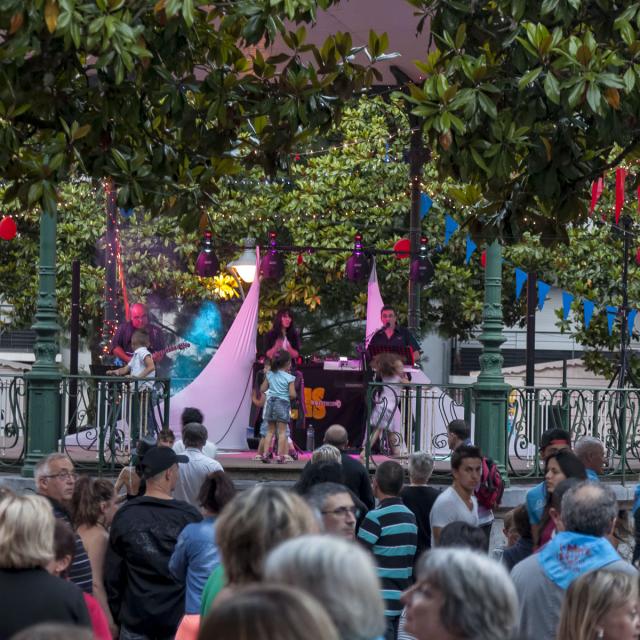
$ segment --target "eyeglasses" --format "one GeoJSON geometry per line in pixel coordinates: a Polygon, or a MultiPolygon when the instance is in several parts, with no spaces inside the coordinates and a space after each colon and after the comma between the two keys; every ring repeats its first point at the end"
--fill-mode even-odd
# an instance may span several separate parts
{"type": "Polygon", "coordinates": [[[340,507],[334,510],[322,511],[321,513],[325,515],[331,514],[337,516],[341,517],[345,517],[350,514],[357,518],[359,515],[359,510],[354,506],[350,507],[340,507]]]}
{"type": "Polygon", "coordinates": [[[56,478],[60,479],[64,481],[71,479],[75,480],[77,478],[77,474],[75,472],[63,471],[56,474],[46,475],[42,477],[47,478],[56,478]]]}

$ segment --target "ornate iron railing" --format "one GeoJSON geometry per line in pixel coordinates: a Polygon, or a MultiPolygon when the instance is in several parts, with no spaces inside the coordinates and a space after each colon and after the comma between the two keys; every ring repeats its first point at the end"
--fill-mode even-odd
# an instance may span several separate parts
{"type": "MultiPolygon", "coordinates": [[[[134,378],[62,375],[57,399],[60,418],[57,439],[59,451],[65,451],[79,469],[92,469],[99,473],[114,469],[129,460],[131,451],[138,437],[153,434],[168,425],[170,381],[156,378],[153,384],[134,378]]],[[[27,409],[28,377],[1,375],[0,380],[0,469],[20,467],[25,455],[27,435],[27,409]]]]}

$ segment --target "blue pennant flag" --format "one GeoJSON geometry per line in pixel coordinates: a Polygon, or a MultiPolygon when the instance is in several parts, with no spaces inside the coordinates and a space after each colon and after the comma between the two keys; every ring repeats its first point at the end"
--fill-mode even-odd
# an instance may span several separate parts
{"type": "Polygon", "coordinates": [[[570,292],[562,291],[563,307],[563,320],[566,321],[571,310],[571,306],[573,302],[574,298],[573,294],[569,293],[570,292]]]}
{"type": "Polygon", "coordinates": [[[516,288],[515,292],[516,296],[516,300],[518,300],[521,294],[524,285],[528,278],[528,274],[523,270],[519,268],[515,268],[516,288]]]}
{"type": "Polygon", "coordinates": [[[538,293],[538,309],[542,310],[544,306],[547,294],[548,294],[551,288],[551,285],[540,280],[537,281],[538,293]]]}
{"type": "Polygon", "coordinates": [[[583,299],[584,319],[584,323],[586,328],[588,329],[594,312],[595,304],[591,301],[587,299],[583,299]]]}
{"type": "Polygon", "coordinates": [[[630,336],[633,332],[633,329],[637,312],[637,310],[633,309],[629,311],[627,321],[628,319],[628,328],[630,336]]]}
{"type": "Polygon", "coordinates": [[[420,197],[420,215],[421,219],[425,217],[431,208],[433,203],[432,199],[426,194],[422,193],[420,197]]]}
{"type": "Polygon", "coordinates": [[[472,239],[470,235],[467,235],[466,240],[466,251],[465,264],[469,264],[471,257],[477,248],[476,244],[472,239]]]}
{"type": "Polygon", "coordinates": [[[618,307],[614,306],[607,306],[606,309],[607,316],[608,330],[609,335],[612,335],[613,325],[618,312],[618,307]]]}
{"type": "Polygon", "coordinates": [[[445,219],[445,236],[444,243],[446,247],[451,237],[456,231],[459,227],[459,224],[448,214],[446,214],[445,219]]]}

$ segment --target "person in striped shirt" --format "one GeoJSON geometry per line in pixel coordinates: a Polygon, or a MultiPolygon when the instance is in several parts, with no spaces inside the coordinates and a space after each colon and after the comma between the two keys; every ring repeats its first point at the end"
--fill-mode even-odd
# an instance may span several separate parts
{"type": "Polygon", "coordinates": [[[403,486],[404,472],[400,464],[394,461],[385,461],[378,466],[373,481],[373,491],[378,503],[378,507],[368,512],[360,527],[358,534],[359,541],[372,552],[378,575],[381,581],[381,591],[385,604],[385,615],[387,623],[386,640],[396,640],[399,617],[403,608],[400,599],[402,592],[411,586],[417,543],[417,526],[415,516],[403,503],[399,496],[403,486]]]}

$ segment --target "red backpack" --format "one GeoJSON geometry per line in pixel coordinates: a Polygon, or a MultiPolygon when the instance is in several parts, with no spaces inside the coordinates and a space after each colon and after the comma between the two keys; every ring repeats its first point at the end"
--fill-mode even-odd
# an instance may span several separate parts
{"type": "Polygon", "coordinates": [[[479,505],[489,510],[496,508],[500,503],[504,492],[505,486],[498,467],[490,458],[482,457],[482,466],[481,481],[479,486],[475,492],[479,505]]]}

